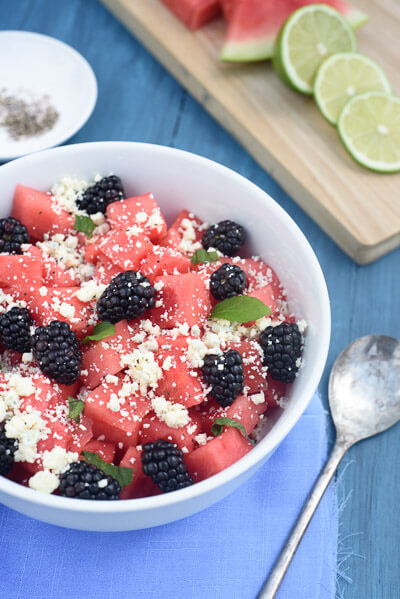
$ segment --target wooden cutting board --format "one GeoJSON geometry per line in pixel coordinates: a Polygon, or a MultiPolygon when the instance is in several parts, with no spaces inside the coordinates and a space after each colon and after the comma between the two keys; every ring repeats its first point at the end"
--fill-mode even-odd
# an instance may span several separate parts
{"type": "MultiPolygon", "coordinates": [[[[194,33],[188,30],[157,0],[101,0],[180,82],[246,149],[282,186],[307,213],[359,264],[370,263],[400,245],[400,174],[382,175],[372,173],[357,165],[347,154],[337,136],[336,130],[325,121],[311,99],[296,93],[285,87],[275,75],[268,62],[243,65],[223,64],[217,60],[224,37],[225,25],[221,19],[194,33]]],[[[369,22],[358,33],[359,49],[378,61],[386,71],[396,92],[400,94],[399,44],[400,28],[400,2],[396,0],[354,0],[354,4],[371,17],[369,22]]]]}

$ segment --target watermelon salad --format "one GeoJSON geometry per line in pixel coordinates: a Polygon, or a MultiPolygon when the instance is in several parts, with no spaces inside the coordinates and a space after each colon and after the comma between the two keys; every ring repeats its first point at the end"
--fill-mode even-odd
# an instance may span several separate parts
{"type": "Polygon", "coordinates": [[[318,0],[258,0],[161,0],[190,30],[198,29],[223,14],[227,26],[226,35],[220,58],[224,61],[237,62],[257,61],[272,58],[274,46],[280,30],[286,20],[293,12],[302,7],[311,4],[327,4],[341,13],[355,30],[367,22],[366,15],[343,0],[326,0],[322,2],[318,0]]]}
{"type": "Polygon", "coordinates": [[[128,197],[118,176],[110,175],[87,181],[68,176],[55,184],[49,192],[16,185],[11,217],[0,219],[0,474],[38,491],[77,498],[107,500],[145,497],[183,488],[218,473],[248,453],[258,439],[267,409],[285,404],[288,388],[299,372],[305,322],[289,314],[285,293],[274,270],[257,257],[245,257],[245,241],[252,233],[230,219],[209,225],[185,209],[169,227],[152,193],[128,197]]]}

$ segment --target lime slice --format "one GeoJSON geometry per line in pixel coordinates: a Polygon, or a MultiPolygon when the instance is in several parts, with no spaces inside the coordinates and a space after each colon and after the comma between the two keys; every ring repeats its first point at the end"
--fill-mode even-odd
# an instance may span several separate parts
{"type": "Polygon", "coordinates": [[[378,91],[371,91],[354,97],[347,102],[340,115],[338,122],[338,131],[344,145],[353,158],[361,165],[372,170],[384,173],[400,171],[400,98],[378,91]]]}
{"type": "Polygon", "coordinates": [[[285,82],[298,91],[307,94],[312,94],[315,76],[322,62],[331,55],[340,52],[354,52],[357,48],[355,34],[346,20],[339,12],[326,5],[312,4],[301,8],[293,13],[284,24],[277,41],[273,59],[273,65],[277,73],[285,82]]]}
{"type": "Polygon", "coordinates": [[[323,116],[332,124],[336,124],[343,107],[351,97],[369,91],[380,91],[391,93],[391,86],[386,75],[380,66],[369,58],[361,54],[349,52],[334,54],[323,62],[317,73],[314,86],[314,94],[316,102],[323,116]]]}

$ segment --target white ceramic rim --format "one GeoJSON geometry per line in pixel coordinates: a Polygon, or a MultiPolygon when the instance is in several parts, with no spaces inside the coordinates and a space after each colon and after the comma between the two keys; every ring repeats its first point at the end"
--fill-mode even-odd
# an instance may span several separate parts
{"type": "MultiPolygon", "coordinates": [[[[39,38],[44,42],[49,44],[50,46],[54,44],[60,46],[65,53],[70,55],[73,59],[81,62],[82,66],[86,71],[85,75],[91,88],[91,95],[87,97],[87,105],[80,118],[76,120],[74,125],[64,129],[62,133],[55,139],[51,146],[45,145],[31,153],[41,152],[47,149],[51,149],[65,142],[80,130],[89,119],[97,103],[98,91],[97,79],[93,70],[89,63],[84,56],[71,46],[64,42],[54,37],[39,33],[29,31],[11,30],[2,30],[0,34],[3,37],[9,35],[35,38],[39,38]]],[[[26,156],[28,154],[14,154],[0,156],[0,161],[6,161],[15,159],[26,156]]]]}
{"type": "Polygon", "coordinates": [[[62,510],[103,514],[149,511],[187,502],[193,498],[205,495],[228,483],[237,477],[254,468],[276,449],[296,423],[308,405],[318,385],[324,369],[329,348],[331,325],[330,303],[326,283],[319,263],[312,248],[301,230],[289,215],[264,191],[246,178],[225,166],[204,157],[185,151],[160,145],[136,142],[90,142],[54,148],[25,156],[0,167],[0,171],[8,170],[20,172],[26,162],[44,162],[49,153],[57,153],[61,159],[63,154],[72,153],[82,148],[113,149],[118,153],[129,147],[134,146],[160,153],[173,153],[184,156],[189,162],[201,162],[211,170],[228,171],[229,176],[237,180],[238,184],[245,185],[264,194],[270,211],[275,211],[297,242],[303,246],[318,285],[319,296],[318,301],[321,306],[322,316],[321,320],[326,323],[326,327],[319,332],[321,351],[315,362],[313,371],[301,395],[301,399],[286,419],[279,419],[268,434],[247,454],[233,465],[205,480],[183,489],[165,494],[144,498],[123,500],[118,502],[101,502],[93,500],[79,500],[41,493],[23,486],[4,477],[0,477],[0,490],[18,499],[29,500],[36,504],[62,510]]]}

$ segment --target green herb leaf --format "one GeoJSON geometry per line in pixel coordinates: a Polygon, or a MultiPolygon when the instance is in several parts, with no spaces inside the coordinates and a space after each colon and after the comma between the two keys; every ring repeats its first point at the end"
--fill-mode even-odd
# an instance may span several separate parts
{"type": "Polygon", "coordinates": [[[68,396],[68,401],[69,409],[68,418],[75,420],[78,424],[80,421],[80,416],[83,410],[85,405],[83,401],[77,399],[70,396],[68,396]]]}
{"type": "Polygon", "coordinates": [[[99,341],[115,334],[115,325],[107,321],[104,321],[99,323],[95,326],[92,334],[85,337],[81,343],[86,344],[92,341],[99,341]]]}
{"type": "Polygon", "coordinates": [[[75,225],[74,230],[84,233],[90,238],[92,237],[94,229],[95,229],[95,225],[92,219],[88,216],[80,215],[75,215],[75,225]]]}
{"type": "Polygon", "coordinates": [[[195,265],[201,263],[206,263],[211,262],[218,261],[219,259],[218,253],[215,251],[208,252],[204,249],[199,249],[194,252],[194,253],[191,258],[191,262],[195,265]]]}
{"type": "Polygon", "coordinates": [[[105,461],[96,453],[91,452],[87,451],[82,451],[81,454],[86,461],[90,464],[94,465],[103,471],[106,475],[110,475],[119,482],[121,488],[128,485],[132,482],[134,469],[133,468],[123,467],[119,467],[109,463],[105,461]]]}
{"type": "Polygon", "coordinates": [[[227,320],[233,322],[245,323],[251,321],[256,320],[260,318],[271,314],[271,309],[259,299],[244,295],[240,295],[229,298],[217,303],[211,313],[211,318],[217,318],[227,320]]]}
{"type": "Polygon", "coordinates": [[[243,425],[239,422],[233,419],[225,417],[220,417],[215,419],[211,427],[211,431],[214,436],[218,436],[223,433],[224,427],[228,427],[237,428],[242,434],[250,443],[254,445],[255,443],[247,434],[243,425]]]}

